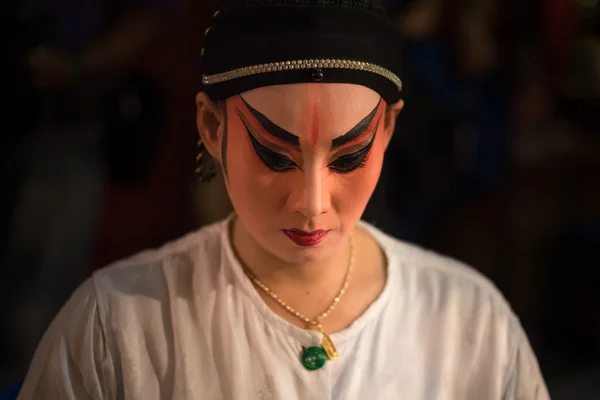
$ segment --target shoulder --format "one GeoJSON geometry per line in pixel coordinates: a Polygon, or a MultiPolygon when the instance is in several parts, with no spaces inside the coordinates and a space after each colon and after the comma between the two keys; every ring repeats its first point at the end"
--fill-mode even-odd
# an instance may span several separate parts
{"type": "Polygon", "coordinates": [[[98,296],[115,295],[147,295],[151,296],[159,294],[160,290],[172,285],[191,284],[192,275],[196,273],[210,273],[210,267],[218,264],[221,253],[221,238],[222,230],[225,229],[226,221],[222,221],[198,230],[166,244],[159,248],[146,250],[127,258],[113,263],[95,272],[91,279],[94,285],[98,296]]]}
{"type": "Polygon", "coordinates": [[[390,283],[394,290],[397,303],[404,304],[406,312],[414,317],[419,325],[419,329],[450,333],[444,337],[454,338],[447,343],[450,346],[460,347],[453,340],[461,341],[487,340],[485,345],[490,351],[493,346],[498,354],[503,354],[503,362],[507,362],[516,354],[520,341],[524,334],[520,322],[502,293],[490,280],[470,266],[451,258],[409,243],[403,242],[383,233],[372,226],[367,226],[385,250],[388,258],[390,283]]]}
{"type": "Polygon", "coordinates": [[[406,329],[405,320],[413,321],[415,326],[409,328],[420,344],[427,343],[436,349],[438,358],[444,355],[459,361],[462,369],[471,369],[470,375],[482,377],[486,374],[493,376],[499,390],[511,397],[508,392],[531,393],[521,398],[547,399],[546,388],[535,356],[520,322],[510,305],[501,292],[490,280],[470,266],[451,258],[396,239],[369,225],[365,225],[387,253],[389,264],[389,276],[394,293],[394,308],[403,310],[401,319],[402,329],[406,329]]]}
{"type": "Polygon", "coordinates": [[[398,279],[405,290],[410,289],[417,291],[420,298],[432,297],[432,306],[451,301],[459,301],[464,304],[471,303],[485,304],[493,308],[495,312],[509,316],[513,315],[509,304],[501,292],[489,279],[472,267],[455,259],[397,239],[386,234],[371,225],[365,224],[366,228],[372,233],[385,251],[388,258],[390,273],[398,279]]]}
{"type": "MultiPolygon", "coordinates": [[[[166,369],[173,354],[167,344],[172,342],[173,330],[168,328],[189,319],[189,304],[195,299],[198,292],[211,293],[201,285],[211,285],[211,274],[216,274],[220,264],[222,230],[227,224],[223,221],[187,235],[160,248],[143,252],[112,264],[96,272],[77,288],[50,326],[39,346],[24,385],[23,398],[60,398],[69,397],[69,393],[76,393],[78,397],[111,398],[122,385],[119,371],[123,368],[142,370],[143,362],[151,362],[156,369],[166,369]]],[[[154,381],[132,379],[129,383],[141,392],[154,381]]]]}
{"type": "Polygon", "coordinates": [[[85,398],[113,398],[117,386],[115,381],[114,354],[105,341],[105,328],[100,316],[96,292],[92,280],[88,279],[76,289],[69,300],[61,309],[46,331],[36,350],[19,394],[19,399],[85,398]]]}
{"type": "Polygon", "coordinates": [[[211,293],[215,286],[223,263],[221,259],[223,255],[221,236],[227,221],[222,221],[186,235],[159,248],[145,251],[114,263],[93,273],[88,289],[92,290],[97,304],[99,319],[108,331],[122,331],[126,326],[129,334],[151,331],[157,326],[168,322],[169,316],[164,312],[165,306],[172,307],[179,304],[183,307],[203,295],[211,293]]]}

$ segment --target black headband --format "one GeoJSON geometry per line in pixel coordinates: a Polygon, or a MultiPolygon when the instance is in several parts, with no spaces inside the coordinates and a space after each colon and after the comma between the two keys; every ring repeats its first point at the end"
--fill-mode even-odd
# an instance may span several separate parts
{"type": "Polygon", "coordinates": [[[204,73],[203,78],[204,91],[214,100],[221,100],[258,87],[282,84],[308,82],[339,83],[355,83],[371,88],[379,93],[389,103],[398,102],[402,85],[399,76],[401,63],[399,36],[384,12],[371,0],[232,0],[215,14],[213,25],[206,30],[203,54],[204,73]]]}

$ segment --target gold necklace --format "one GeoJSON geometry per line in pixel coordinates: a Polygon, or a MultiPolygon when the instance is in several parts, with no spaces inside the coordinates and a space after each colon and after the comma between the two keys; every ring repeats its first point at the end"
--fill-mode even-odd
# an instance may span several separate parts
{"type": "Polygon", "coordinates": [[[338,358],[339,355],[331,339],[325,332],[322,326],[322,321],[334,310],[341,300],[347,290],[354,263],[354,252],[352,236],[350,236],[350,258],[345,278],[342,286],[330,306],[322,313],[313,319],[307,317],[289,305],[268,287],[257,278],[252,271],[245,267],[244,270],[248,277],[260,288],[291,314],[305,322],[307,329],[315,330],[323,334],[321,347],[315,346],[303,349],[302,360],[304,367],[310,370],[320,369],[325,363],[327,359],[332,360],[338,358]]]}

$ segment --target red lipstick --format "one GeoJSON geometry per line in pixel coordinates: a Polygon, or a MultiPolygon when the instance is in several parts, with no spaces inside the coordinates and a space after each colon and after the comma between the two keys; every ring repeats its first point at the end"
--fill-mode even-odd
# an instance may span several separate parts
{"type": "Polygon", "coordinates": [[[296,244],[300,246],[306,247],[311,246],[315,246],[322,242],[326,237],[329,231],[323,230],[318,230],[311,232],[307,232],[297,229],[284,229],[283,231],[288,237],[291,240],[296,244]]]}

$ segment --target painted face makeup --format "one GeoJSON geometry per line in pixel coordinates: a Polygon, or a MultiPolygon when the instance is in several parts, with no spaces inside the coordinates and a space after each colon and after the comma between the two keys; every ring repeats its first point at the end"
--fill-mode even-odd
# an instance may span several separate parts
{"type": "Polygon", "coordinates": [[[376,107],[352,129],[341,137],[332,140],[332,149],[338,149],[334,154],[334,161],[328,165],[330,168],[341,173],[348,173],[360,167],[364,167],[376,136],[379,126],[381,115],[380,109],[383,100],[381,98],[376,107]]]}
{"type": "Polygon", "coordinates": [[[362,214],[378,180],[387,139],[382,127],[386,104],[375,91],[361,86],[345,84],[299,84],[260,88],[227,100],[227,139],[222,152],[225,158],[222,163],[227,169],[227,187],[242,226],[267,251],[288,262],[303,262],[331,255],[349,234],[362,214]]]}
{"type": "MultiPolygon", "coordinates": [[[[251,143],[257,155],[266,167],[276,172],[283,172],[301,167],[289,157],[281,153],[287,150],[274,142],[269,143],[269,136],[290,146],[296,151],[300,150],[300,138],[278,126],[264,115],[250,105],[240,96],[246,109],[254,118],[261,129],[252,128],[254,126],[240,109],[236,110],[245,127],[251,143]],[[258,131],[267,132],[262,134],[258,131]]],[[[348,173],[360,167],[364,167],[364,163],[372,146],[377,130],[379,119],[374,120],[382,102],[381,98],[375,108],[355,126],[342,136],[332,140],[331,145],[332,150],[340,149],[333,154],[345,153],[331,161],[328,167],[340,173],[348,173]]],[[[311,146],[315,147],[318,130],[314,122],[318,119],[313,118],[313,125],[310,142],[311,146]]]]}
{"type": "MultiPolygon", "coordinates": [[[[284,172],[299,166],[288,157],[280,153],[287,151],[283,148],[274,143],[269,143],[268,139],[264,139],[257,131],[249,121],[242,111],[238,107],[237,113],[244,125],[252,146],[257,155],[266,167],[276,172],[284,172]]],[[[283,130],[269,120],[263,115],[244,102],[245,105],[257,121],[261,121],[260,125],[266,132],[276,132],[279,130],[279,135],[272,135],[281,141],[281,137],[287,138],[287,143],[297,149],[300,149],[299,138],[283,130]],[[263,127],[269,126],[268,130],[263,127]]]]}

